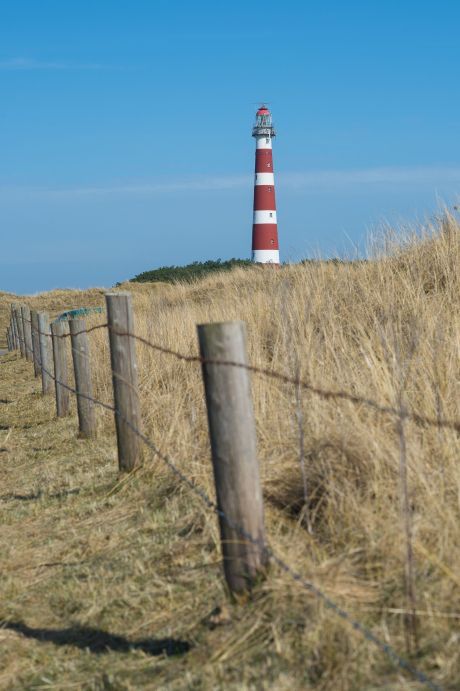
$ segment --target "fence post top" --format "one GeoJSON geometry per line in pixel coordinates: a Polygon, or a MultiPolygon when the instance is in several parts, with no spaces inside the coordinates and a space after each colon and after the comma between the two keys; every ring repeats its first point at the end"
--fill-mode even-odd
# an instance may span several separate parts
{"type": "Polygon", "coordinates": [[[213,352],[217,346],[220,350],[225,344],[230,345],[231,342],[245,344],[247,337],[246,322],[239,320],[224,322],[215,322],[197,325],[197,332],[199,341],[208,352],[211,348],[213,352]],[[206,341],[208,345],[204,345],[206,341]]]}
{"type": "Polygon", "coordinates": [[[68,321],[64,322],[56,321],[56,320],[51,323],[51,329],[53,333],[66,332],[69,330],[68,327],[68,321]]]}
{"type": "MultiPolygon", "coordinates": [[[[81,332],[86,331],[86,319],[81,317],[75,317],[77,318],[72,318],[67,321],[69,327],[69,331],[75,335],[75,331],[76,332],[80,330],[81,332]]],[[[60,322],[63,323],[65,322],[60,322]]]]}
{"type": "Polygon", "coordinates": [[[218,330],[225,329],[246,329],[246,322],[242,320],[233,320],[235,321],[217,322],[213,322],[196,325],[198,329],[214,329],[218,330]]]}
{"type": "Polygon", "coordinates": [[[131,297],[131,292],[127,291],[109,291],[104,294],[106,298],[108,297],[112,298],[113,297],[131,297]]]}

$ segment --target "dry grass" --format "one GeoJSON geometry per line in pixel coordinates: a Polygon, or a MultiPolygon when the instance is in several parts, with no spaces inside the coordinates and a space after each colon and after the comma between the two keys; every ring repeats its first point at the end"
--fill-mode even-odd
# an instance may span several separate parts
{"type": "MultiPolygon", "coordinates": [[[[96,289],[86,290],[55,290],[51,292],[30,296],[20,297],[21,304],[27,304],[33,309],[37,309],[47,311],[53,316],[67,310],[83,306],[94,307],[104,305],[104,289],[96,289]]],[[[10,315],[10,306],[12,302],[18,301],[17,296],[0,291],[0,347],[6,348],[6,328],[9,323],[10,315]]]]}
{"type": "MultiPolygon", "coordinates": [[[[51,400],[43,400],[29,365],[13,354],[1,358],[0,407],[1,502],[3,522],[0,540],[2,570],[0,681],[1,688],[166,689],[416,689],[421,686],[397,669],[373,646],[276,568],[245,607],[226,604],[215,517],[147,451],[143,468],[130,478],[117,479],[113,421],[107,412],[98,411],[99,436],[95,442],[75,438],[75,415],[56,421],[51,400]],[[218,626],[208,617],[216,606],[225,606],[218,626]]],[[[271,271],[255,268],[214,276],[190,286],[132,285],[138,334],[185,353],[196,352],[196,323],[237,319],[247,321],[249,356],[253,364],[301,376],[319,387],[347,390],[392,406],[402,403],[420,414],[458,419],[460,323],[459,309],[460,229],[450,217],[438,228],[400,244],[386,240],[385,251],[375,261],[345,264],[317,263],[271,271]]],[[[406,546],[400,496],[400,437],[395,420],[347,402],[325,401],[287,385],[254,375],[253,386],[269,541],[277,552],[399,652],[406,655],[405,616],[409,606],[405,593],[406,546]],[[299,460],[299,418],[304,430],[305,483],[299,460]]],[[[418,640],[412,662],[445,688],[460,688],[460,657],[458,644],[460,571],[458,434],[447,430],[429,429],[407,422],[404,426],[410,514],[413,537],[418,640]]],[[[211,495],[213,490],[200,368],[138,346],[144,426],[150,437],[211,495]]],[[[111,401],[107,335],[98,330],[91,335],[97,397],[111,401]]],[[[51,293],[29,301],[54,312],[77,305],[102,303],[102,291],[86,293],[51,293]]],[[[0,305],[5,307],[12,298],[3,296],[0,305]]]]}

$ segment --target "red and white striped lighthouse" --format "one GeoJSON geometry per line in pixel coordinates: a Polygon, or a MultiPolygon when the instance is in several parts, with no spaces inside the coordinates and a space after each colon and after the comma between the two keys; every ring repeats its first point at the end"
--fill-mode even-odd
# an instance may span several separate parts
{"type": "Polygon", "coordinates": [[[275,135],[271,113],[265,105],[261,105],[256,114],[256,120],[251,135],[256,138],[253,226],[252,241],[252,260],[257,263],[279,264],[279,250],[277,226],[272,147],[272,139],[275,135]]]}

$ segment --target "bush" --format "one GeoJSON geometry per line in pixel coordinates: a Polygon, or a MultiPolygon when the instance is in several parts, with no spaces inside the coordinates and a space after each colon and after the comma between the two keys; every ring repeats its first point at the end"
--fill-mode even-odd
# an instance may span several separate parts
{"type": "Polygon", "coordinates": [[[130,282],[167,282],[174,283],[182,281],[189,282],[202,277],[210,273],[218,271],[229,270],[237,266],[250,266],[252,262],[246,259],[237,259],[233,258],[225,261],[218,260],[210,260],[203,262],[196,262],[183,266],[168,266],[148,271],[143,272],[131,279],[130,282]]]}

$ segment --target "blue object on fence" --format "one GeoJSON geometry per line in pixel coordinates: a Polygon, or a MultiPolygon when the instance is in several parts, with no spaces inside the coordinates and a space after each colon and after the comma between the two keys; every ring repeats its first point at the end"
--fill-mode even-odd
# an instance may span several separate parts
{"type": "Polygon", "coordinates": [[[67,321],[70,319],[86,316],[86,315],[96,313],[103,313],[103,307],[83,307],[66,311],[57,317],[55,321],[67,321]]]}

